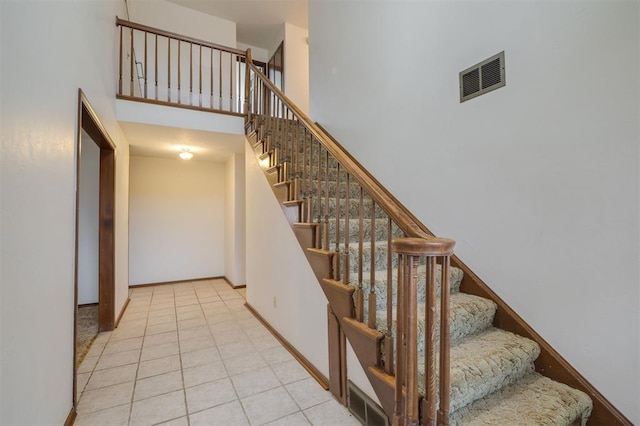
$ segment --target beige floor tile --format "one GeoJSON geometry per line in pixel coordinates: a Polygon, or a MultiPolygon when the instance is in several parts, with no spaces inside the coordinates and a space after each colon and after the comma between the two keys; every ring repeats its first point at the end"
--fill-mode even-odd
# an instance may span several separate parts
{"type": "Polygon", "coordinates": [[[203,349],[208,348],[215,348],[215,342],[213,337],[205,337],[201,338],[186,340],[180,342],[180,349],[181,353],[185,353],[203,349]]]}
{"type": "Polygon", "coordinates": [[[198,299],[194,296],[192,297],[176,297],[175,302],[176,307],[182,306],[193,305],[198,304],[198,299]]]}
{"type": "Polygon", "coordinates": [[[99,333],[96,337],[94,341],[94,345],[95,344],[105,343],[110,339],[112,332],[111,331],[107,332],[99,333]]]}
{"type": "Polygon", "coordinates": [[[76,385],[78,393],[79,394],[81,394],[84,390],[86,386],[91,375],[91,371],[87,373],[81,373],[77,374],[76,379],[76,385]]]}
{"type": "Polygon", "coordinates": [[[178,342],[178,335],[176,331],[169,331],[171,332],[162,333],[151,335],[145,336],[143,344],[143,348],[146,348],[165,344],[176,343],[178,342]]]}
{"type": "Polygon", "coordinates": [[[181,389],[183,388],[182,374],[180,370],[174,372],[168,373],[138,380],[136,383],[134,393],[134,401],[148,398],[160,395],[181,389]]]}
{"type": "Polygon", "coordinates": [[[79,414],[95,412],[125,404],[130,402],[133,390],[134,382],[130,382],[112,386],[86,391],[83,394],[79,402],[77,410],[79,414]]]}
{"type": "Polygon", "coordinates": [[[253,327],[245,329],[244,328],[244,333],[251,338],[258,338],[268,336],[272,336],[272,335],[269,330],[267,330],[264,326],[260,325],[260,326],[253,327]]]}
{"type": "Polygon", "coordinates": [[[179,354],[179,346],[177,342],[172,343],[167,343],[155,346],[146,347],[142,349],[141,357],[141,361],[146,361],[159,358],[163,358],[168,356],[175,355],[179,354]]]}
{"type": "Polygon", "coordinates": [[[129,350],[131,351],[120,352],[112,354],[106,355],[101,356],[95,368],[96,370],[100,370],[129,364],[134,364],[139,362],[140,354],[140,350],[129,350]]]}
{"type": "Polygon", "coordinates": [[[270,368],[266,367],[261,369],[251,371],[230,377],[239,397],[242,398],[269,390],[281,386],[281,383],[270,368]]]}
{"type": "Polygon", "coordinates": [[[187,416],[186,416],[171,420],[170,421],[158,424],[158,426],[187,426],[189,425],[187,416]]]}
{"type": "Polygon", "coordinates": [[[190,424],[192,426],[242,426],[249,425],[249,422],[243,411],[242,407],[238,401],[232,401],[232,402],[196,413],[189,416],[190,424]]]}
{"type": "Polygon", "coordinates": [[[91,345],[90,349],[89,350],[86,355],[86,357],[96,357],[101,355],[104,349],[108,342],[98,343],[94,341],[91,345]]]}
{"type": "Polygon", "coordinates": [[[218,345],[223,345],[238,342],[242,340],[247,340],[249,339],[247,335],[239,329],[232,329],[230,330],[221,331],[217,330],[212,330],[212,334],[218,345]]]}
{"type": "Polygon", "coordinates": [[[203,326],[207,325],[207,323],[204,317],[204,316],[201,318],[190,319],[182,320],[178,320],[178,329],[182,330],[183,329],[193,328],[196,327],[203,326]]]}
{"type": "Polygon", "coordinates": [[[92,357],[90,357],[86,356],[78,368],[77,373],[85,373],[93,371],[98,361],[99,357],[98,356],[92,357]]]}
{"type": "MultiPolygon", "coordinates": [[[[182,321],[192,319],[204,319],[204,315],[202,311],[200,310],[192,310],[194,311],[189,311],[181,313],[177,313],[177,315],[178,321],[182,321]]],[[[199,309],[199,305],[192,305],[198,307],[199,309]]]]}
{"type": "Polygon", "coordinates": [[[256,327],[261,326],[259,327],[263,327],[262,323],[254,317],[252,315],[251,317],[243,318],[238,318],[237,322],[239,326],[245,329],[256,327]]]}
{"type": "Polygon", "coordinates": [[[218,346],[219,351],[224,361],[225,360],[238,356],[247,354],[256,351],[256,349],[252,343],[248,340],[243,340],[245,341],[236,342],[218,346]]]}
{"type": "Polygon", "coordinates": [[[152,303],[150,306],[150,315],[154,312],[170,310],[174,311],[175,307],[175,302],[172,300],[160,303],[152,303]]]}
{"type": "Polygon", "coordinates": [[[110,341],[111,342],[118,340],[125,340],[133,338],[138,337],[144,336],[145,332],[145,326],[126,327],[126,323],[124,326],[113,331],[110,341]]]}
{"type": "Polygon", "coordinates": [[[254,337],[250,337],[251,342],[252,342],[256,349],[261,350],[280,346],[280,342],[272,335],[265,335],[267,336],[254,337]]]}
{"type": "Polygon", "coordinates": [[[259,425],[284,417],[300,410],[283,386],[268,391],[241,399],[242,404],[251,423],[259,425]]]}
{"type": "Polygon", "coordinates": [[[149,361],[141,362],[139,366],[137,378],[140,379],[170,372],[180,370],[180,357],[177,355],[168,357],[156,359],[149,361]]]}
{"type": "Polygon", "coordinates": [[[299,362],[295,360],[290,361],[286,361],[281,363],[272,364],[271,367],[276,375],[280,380],[285,385],[293,382],[308,378],[310,377],[309,373],[305,370],[299,362]]]}
{"type": "Polygon", "coordinates": [[[190,312],[197,312],[201,313],[202,309],[200,304],[196,304],[194,305],[190,305],[177,307],[176,310],[177,315],[178,315],[190,312]]]}
{"type": "Polygon", "coordinates": [[[121,323],[125,323],[131,321],[139,320],[142,319],[146,319],[148,315],[148,308],[143,308],[139,310],[134,310],[130,307],[127,307],[127,312],[123,315],[121,319],[121,323]]]}
{"type": "Polygon", "coordinates": [[[208,326],[202,326],[198,327],[183,329],[179,330],[179,337],[180,341],[199,338],[208,337],[212,336],[211,332],[208,326]]]}
{"type": "Polygon", "coordinates": [[[212,295],[202,296],[198,295],[198,299],[203,309],[205,308],[205,305],[210,303],[222,301],[220,297],[216,295],[212,295]]]}
{"type": "Polygon", "coordinates": [[[152,307],[148,317],[149,320],[151,320],[158,317],[171,316],[176,316],[175,307],[172,306],[166,307],[159,309],[154,309],[153,304],[152,307]]]}
{"type": "Polygon", "coordinates": [[[175,331],[178,329],[177,318],[173,315],[164,315],[166,316],[151,318],[147,323],[147,330],[146,335],[165,333],[169,331],[175,331]]]}
{"type": "Polygon", "coordinates": [[[287,349],[286,350],[283,346],[279,346],[266,349],[259,351],[263,359],[269,364],[274,364],[292,360],[294,359],[287,349]]]}
{"type": "Polygon", "coordinates": [[[134,350],[139,350],[142,346],[143,337],[137,337],[131,339],[111,341],[107,343],[102,354],[105,355],[134,350]]]}
{"type": "Polygon", "coordinates": [[[267,366],[266,362],[262,358],[257,352],[239,356],[224,361],[227,370],[231,376],[241,374],[250,371],[262,368],[267,366]]]}
{"type": "Polygon", "coordinates": [[[325,390],[318,384],[316,380],[310,377],[287,385],[285,387],[294,400],[302,410],[312,407],[332,399],[331,393],[325,390]]]}
{"type": "Polygon", "coordinates": [[[131,417],[131,425],[141,426],[146,425],[151,425],[181,417],[186,415],[186,409],[184,399],[184,393],[182,389],[174,392],[134,402],[132,406],[131,417]]]}
{"type": "Polygon", "coordinates": [[[360,422],[348,412],[346,408],[333,399],[310,408],[303,411],[305,415],[314,426],[334,426],[338,425],[345,426],[359,426],[360,422]]]}
{"type": "Polygon", "coordinates": [[[223,379],[191,387],[185,388],[188,412],[192,413],[213,407],[222,404],[236,400],[237,396],[231,382],[227,377],[223,379]]]}
{"type": "Polygon", "coordinates": [[[199,365],[218,361],[221,361],[221,358],[219,354],[217,349],[211,347],[181,354],[182,367],[185,368],[193,367],[199,365]]]}
{"type": "Polygon", "coordinates": [[[94,371],[87,384],[85,391],[114,385],[122,383],[131,382],[135,380],[137,369],[138,368],[137,364],[126,365],[117,367],[94,371]]]}
{"type": "Polygon", "coordinates": [[[299,426],[310,425],[310,424],[302,412],[297,412],[287,416],[273,421],[265,424],[265,426],[299,426]]]}
{"type": "Polygon", "coordinates": [[[205,315],[207,322],[210,326],[215,325],[220,323],[224,323],[229,321],[229,315],[231,315],[227,312],[223,312],[215,311],[216,312],[209,311],[205,311],[205,315]]]}
{"type": "Polygon", "coordinates": [[[147,323],[147,318],[141,318],[143,319],[138,319],[126,321],[121,321],[119,325],[117,330],[127,330],[131,329],[131,330],[135,329],[138,330],[138,329],[146,327],[147,323]]]}
{"type": "Polygon", "coordinates": [[[76,418],[74,424],[76,426],[127,426],[128,424],[131,404],[122,405],[93,413],[80,413],[76,418]]]}
{"type": "Polygon", "coordinates": [[[213,362],[211,363],[203,364],[196,366],[183,369],[184,383],[185,387],[189,387],[208,382],[214,381],[228,376],[228,374],[223,363],[221,362],[213,362]]]}

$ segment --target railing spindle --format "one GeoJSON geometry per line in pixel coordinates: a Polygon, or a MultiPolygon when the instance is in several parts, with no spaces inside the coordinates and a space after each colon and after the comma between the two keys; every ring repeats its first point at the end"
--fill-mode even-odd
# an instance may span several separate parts
{"type": "Polygon", "coordinates": [[[177,57],[177,64],[178,68],[177,70],[178,84],[177,89],[178,87],[177,101],[179,105],[182,101],[181,96],[181,41],[177,40],[178,44],[177,57]]]}
{"type": "Polygon", "coordinates": [[[134,31],[132,28],[130,31],[130,57],[130,95],[134,97],[134,85],[133,81],[134,75],[134,31]]]}
{"type": "Polygon", "coordinates": [[[222,56],[222,52],[223,51],[219,50],[219,109],[223,110],[223,93],[222,74],[223,63],[222,56]]]}
{"type": "MultiPolygon", "coordinates": [[[[359,187],[358,232],[358,256],[357,275],[358,283],[356,291],[356,318],[359,322],[363,322],[364,308],[363,274],[363,261],[364,241],[363,234],[364,230],[363,195],[363,188],[359,187]]],[[[373,258],[370,258],[370,267],[373,267],[373,258]]],[[[350,186],[345,189],[350,193],[350,186]]]]}
{"type": "MultiPolygon", "coordinates": [[[[377,308],[376,288],[375,248],[376,234],[376,205],[374,200],[371,200],[372,204],[371,205],[370,222],[371,220],[370,229],[370,244],[371,258],[374,259],[370,272],[370,289],[368,297],[368,326],[373,329],[376,329],[377,308]]],[[[390,286],[392,282],[388,282],[387,285],[390,286]]]]}
{"type": "Polygon", "coordinates": [[[171,102],[171,48],[170,50],[171,42],[171,38],[167,38],[168,55],[168,59],[167,63],[168,67],[168,102],[171,102]]]}
{"type": "Polygon", "coordinates": [[[450,305],[449,301],[450,295],[449,269],[450,263],[450,254],[442,257],[441,292],[441,310],[440,343],[440,408],[438,414],[438,421],[440,425],[448,425],[450,398],[450,340],[449,336],[450,332],[449,318],[450,314],[450,305]]]}
{"type": "Polygon", "coordinates": [[[156,33],[155,38],[155,64],[154,68],[155,76],[155,94],[154,96],[155,100],[158,100],[158,36],[156,33]]]}
{"type": "Polygon", "coordinates": [[[386,298],[386,328],[384,344],[385,344],[385,372],[391,376],[394,372],[394,357],[392,329],[393,315],[393,286],[392,249],[392,221],[391,217],[388,217],[387,230],[387,275],[386,298]]]}
{"type": "Polygon", "coordinates": [[[328,251],[330,249],[329,244],[329,200],[330,196],[329,187],[329,152],[325,151],[326,155],[325,162],[325,183],[326,181],[325,189],[324,212],[324,244],[323,248],[328,251]]]}
{"type": "Polygon", "coordinates": [[[436,300],[437,294],[435,273],[436,271],[435,262],[436,258],[432,257],[426,259],[426,267],[425,290],[426,295],[425,304],[425,387],[426,408],[427,412],[423,414],[426,426],[435,426],[437,421],[436,412],[436,360],[435,356],[436,346],[436,300]]]}
{"type": "Polygon", "coordinates": [[[199,45],[199,87],[198,85],[199,93],[199,106],[202,107],[202,45],[199,45]]]}
{"type": "Polygon", "coordinates": [[[144,97],[146,100],[147,96],[147,80],[148,68],[147,47],[147,33],[145,30],[144,35],[144,71],[143,69],[144,77],[144,97]]]}
{"type": "MultiPolygon", "coordinates": [[[[340,246],[339,248],[340,242],[340,200],[339,193],[340,192],[336,191],[335,196],[335,211],[336,223],[335,227],[336,231],[335,242],[335,255],[336,259],[335,266],[335,275],[334,279],[339,282],[340,278],[340,246]]],[[[340,188],[340,175],[341,177],[340,163],[337,163],[336,178],[336,188],[340,188]]]]}
{"type": "Polygon", "coordinates": [[[119,37],[120,35],[119,46],[119,77],[118,90],[118,94],[122,95],[123,85],[123,28],[124,27],[120,26],[119,37]]]}
{"type": "MultiPolygon", "coordinates": [[[[343,283],[348,286],[351,272],[350,267],[349,239],[350,229],[349,219],[350,205],[350,191],[346,191],[345,198],[345,222],[344,231],[345,235],[344,239],[345,243],[345,256],[343,272],[343,283]]],[[[350,185],[350,175],[347,171],[345,179],[345,182],[347,189],[350,185]]],[[[339,187],[336,187],[336,193],[339,194],[340,192],[339,187]]]]}
{"type": "Polygon", "coordinates": [[[233,110],[233,103],[234,105],[233,98],[233,54],[229,53],[230,60],[229,61],[230,82],[229,83],[229,111],[232,112],[233,110]]]}

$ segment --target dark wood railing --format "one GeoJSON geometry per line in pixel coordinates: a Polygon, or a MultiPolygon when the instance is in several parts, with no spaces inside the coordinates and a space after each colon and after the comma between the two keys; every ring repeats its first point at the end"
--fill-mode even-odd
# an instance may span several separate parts
{"type": "Polygon", "coordinates": [[[332,255],[333,262],[332,274],[325,281],[354,288],[354,319],[384,334],[379,368],[395,379],[395,407],[393,413],[388,413],[396,425],[418,424],[421,418],[424,424],[448,424],[449,398],[449,334],[448,327],[449,305],[449,264],[454,242],[446,239],[436,238],[424,230],[410,213],[351,156],[319,126],[312,121],[251,63],[249,50],[246,63],[245,106],[248,128],[258,131],[264,147],[263,166],[277,174],[277,186],[287,189],[285,204],[298,207],[298,216],[302,222],[314,228],[313,249],[332,255]],[[419,318],[417,281],[419,266],[425,270],[427,301],[423,316],[419,318]],[[435,307],[437,291],[436,272],[439,266],[441,273],[441,328],[439,343],[436,333],[435,307]],[[420,387],[418,381],[418,348],[426,350],[425,379],[420,387]],[[423,338],[418,337],[418,321],[424,321],[428,329],[423,338]],[[440,391],[435,393],[436,377],[439,377],[440,391]],[[435,347],[440,347],[440,357],[435,356],[435,347]],[[383,306],[379,306],[379,300],[386,300],[383,306]],[[395,269],[398,279],[393,280],[395,269]],[[437,414],[436,401],[440,401],[437,414]],[[421,398],[419,387],[425,395],[421,398]]]}
{"type": "Polygon", "coordinates": [[[136,23],[116,18],[116,24],[119,28],[119,65],[117,93],[118,98],[141,101],[162,105],[181,106],[189,108],[243,115],[243,109],[245,70],[244,64],[246,52],[136,23]]]}

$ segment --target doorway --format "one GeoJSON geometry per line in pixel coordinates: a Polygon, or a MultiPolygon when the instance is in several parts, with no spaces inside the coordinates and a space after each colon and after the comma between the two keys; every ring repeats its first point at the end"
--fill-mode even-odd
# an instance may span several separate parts
{"type": "Polygon", "coordinates": [[[77,352],[78,342],[79,303],[90,309],[83,309],[83,317],[88,316],[84,313],[94,311],[96,318],[95,333],[114,330],[115,321],[115,238],[114,227],[115,205],[115,146],[111,140],[83,92],[79,89],[77,139],[76,206],[75,265],[74,315],[73,406],[76,407],[77,387],[76,378],[79,359],[77,352]]]}

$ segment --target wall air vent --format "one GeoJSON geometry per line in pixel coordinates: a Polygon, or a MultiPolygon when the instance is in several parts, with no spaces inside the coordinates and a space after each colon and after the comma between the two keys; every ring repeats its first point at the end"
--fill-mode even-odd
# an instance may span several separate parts
{"type": "Polygon", "coordinates": [[[347,382],[348,396],[348,409],[363,425],[370,426],[387,426],[389,423],[385,414],[381,407],[372,400],[350,380],[347,382]]]}
{"type": "Polygon", "coordinates": [[[502,87],[506,85],[506,81],[504,55],[503,51],[473,66],[466,69],[459,73],[460,95],[460,103],[502,87]]]}

